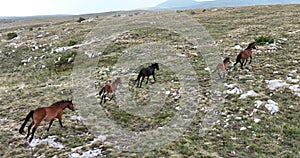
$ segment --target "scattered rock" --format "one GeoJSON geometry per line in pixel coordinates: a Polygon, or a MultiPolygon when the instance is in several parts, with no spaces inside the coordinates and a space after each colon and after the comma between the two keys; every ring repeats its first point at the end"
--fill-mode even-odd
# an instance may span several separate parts
{"type": "Polygon", "coordinates": [[[240,128],[240,131],[243,131],[247,129],[247,128],[243,126],[243,127],[240,128]]]}
{"type": "Polygon", "coordinates": [[[255,107],[258,108],[263,104],[263,102],[259,100],[258,100],[256,101],[255,102],[255,107]]]}
{"type": "Polygon", "coordinates": [[[272,100],[268,100],[267,103],[266,105],[265,103],[265,108],[269,111],[270,111],[271,114],[273,114],[279,111],[279,107],[277,106],[278,104],[272,100]]]}
{"type": "Polygon", "coordinates": [[[283,80],[276,79],[274,80],[265,80],[266,83],[268,83],[268,88],[272,90],[276,89],[276,88],[288,86],[288,84],[287,83],[282,81],[283,80]]]}
{"type": "Polygon", "coordinates": [[[261,120],[262,119],[256,118],[254,120],[255,123],[259,123],[261,120]]]}
{"type": "Polygon", "coordinates": [[[248,91],[240,96],[239,99],[243,99],[249,96],[256,97],[254,96],[259,96],[259,94],[252,90],[251,90],[249,91],[248,91]]]}

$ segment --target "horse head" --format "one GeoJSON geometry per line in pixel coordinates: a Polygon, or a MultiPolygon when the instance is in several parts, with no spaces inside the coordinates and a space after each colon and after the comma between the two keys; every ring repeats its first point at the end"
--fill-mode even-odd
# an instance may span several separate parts
{"type": "Polygon", "coordinates": [[[75,109],[74,108],[74,104],[73,106],[72,100],[66,102],[69,104],[67,106],[70,110],[74,111],[75,109]]]}
{"type": "Polygon", "coordinates": [[[226,57],[223,62],[224,63],[229,63],[230,62],[230,58],[228,57],[226,57]]]}
{"type": "Polygon", "coordinates": [[[113,82],[116,84],[122,83],[121,82],[121,81],[120,77],[117,77],[115,81],[113,82]]]}
{"type": "Polygon", "coordinates": [[[158,63],[155,63],[150,66],[156,69],[159,70],[159,66],[158,63]]]}
{"type": "Polygon", "coordinates": [[[255,45],[255,42],[253,42],[249,44],[248,48],[253,49],[257,49],[255,45]]]}

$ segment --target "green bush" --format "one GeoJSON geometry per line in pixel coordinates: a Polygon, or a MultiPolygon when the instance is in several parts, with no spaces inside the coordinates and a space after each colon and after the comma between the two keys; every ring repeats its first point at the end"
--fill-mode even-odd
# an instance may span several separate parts
{"type": "Polygon", "coordinates": [[[7,34],[7,39],[10,40],[18,36],[15,32],[11,32],[7,34]]]}
{"type": "Polygon", "coordinates": [[[79,17],[80,18],[76,21],[80,23],[81,22],[85,20],[85,18],[79,17]]]}
{"type": "Polygon", "coordinates": [[[261,45],[269,43],[274,43],[274,39],[270,37],[267,37],[261,36],[257,38],[255,38],[255,42],[259,45],[261,45]]]}
{"type": "Polygon", "coordinates": [[[71,40],[70,40],[67,45],[68,46],[73,46],[77,44],[77,41],[71,40]]]}

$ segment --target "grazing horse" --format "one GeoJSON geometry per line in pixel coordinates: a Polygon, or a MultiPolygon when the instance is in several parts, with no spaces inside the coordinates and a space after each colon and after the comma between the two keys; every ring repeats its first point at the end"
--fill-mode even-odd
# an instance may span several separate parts
{"type": "Polygon", "coordinates": [[[138,81],[137,86],[138,87],[140,87],[141,88],[143,80],[144,80],[145,76],[147,76],[147,78],[146,85],[148,82],[150,74],[151,75],[152,75],[155,82],[156,82],[155,75],[155,69],[159,70],[159,68],[158,63],[155,63],[150,66],[146,68],[142,68],[139,73],[137,79],[136,78],[135,82],[138,81]],[[142,78],[140,82],[140,80],[141,76],[142,78]]]}
{"type": "Polygon", "coordinates": [[[247,62],[249,57],[250,57],[250,61],[249,64],[251,64],[252,58],[252,49],[256,49],[254,41],[253,43],[250,43],[246,49],[241,51],[240,52],[237,57],[236,60],[236,64],[235,62],[234,66],[238,63],[242,64],[241,65],[241,69],[243,69],[243,66],[245,66],[247,62]]]}
{"type": "Polygon", "coordinates": [[[31,111],[29,113],[26,117],[24,122],[19,130],[19,134],[23,134],[25,125],[30,120],[28,119],[32,118],[32,122],[31,123],[28,127],[28,133],[26,137],[26,139],[29,137],[31,128],[34,125],[32,132],[31,139],[30,137],[29,142],[31,142],[33,138],[35,132],[37,128],[43,120],[50,121],[50,122],[49,126],[47,130],[48,132],[55,118],[58,118],[59,120],[60,126],[63,127],[62,122],[61,123],[63,111],[65,108],[69,108],[69,109],[74,111],[74,106],[71,99],[71,101],[60,101],[53,104],[47,107],[41,107],[31,111]]]}
{"type": "Polygon", "coordinates": [[[227,67],[229,62],[230,62],[230,58],[228,57],[224,59],[223,62],[219,63],[216,68],[214,72],[217,71],[220,78],[220,79],[225,78],[226,70],[227,67]]]}
{"type": "MultiPolygon", "coordinates": [[[[99,95],[101,98],[100,105],[101,103],[102,105],[103,99],[105,104],[106,102],[106,98],[108,94],[113,92],[116,91],[118,84],[122,83],[121,82],[120,78],[119,77],[111,84],[105,84],[102,88],[99,93],[99,95]]],[[[114,96],[113,94],[111,98],[110,99],[111,101],[114,96]]]]}

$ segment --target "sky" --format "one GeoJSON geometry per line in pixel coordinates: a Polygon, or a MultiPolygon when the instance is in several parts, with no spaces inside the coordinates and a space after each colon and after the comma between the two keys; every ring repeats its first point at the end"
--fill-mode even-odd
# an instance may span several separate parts
{"type": "Polygon", "coordinates": [[[65,14],[80,14],[95,13],[111,11],[139,9],[153,7],[167,0],[1,0],[0,2],[1,6],[0,11],[0,16],[27,16],[42,15],[65,14]]]}

